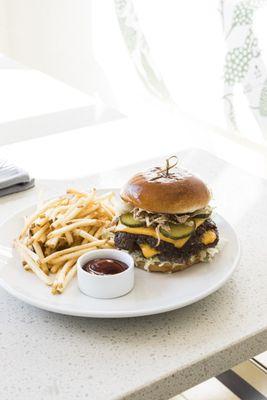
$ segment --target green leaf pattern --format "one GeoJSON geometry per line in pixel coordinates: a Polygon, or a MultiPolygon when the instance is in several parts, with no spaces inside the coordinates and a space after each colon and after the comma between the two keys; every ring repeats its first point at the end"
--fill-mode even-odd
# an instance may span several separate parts
{"type": "Polygon", "coordinates": [[[230,124],[230,126],[236,130],[237,130],[236,116],[235,115],[233,103],[233,95],[231,92],[230,94],[226,94],[223,98],[224,99],[225,111],[228,117],[228,121],[230,124]]]}
{"type": "Polygon", "coordinates": [[[126,18],[120,18],[119,21],[120,27],[122,34],[126,40],[125,39],[126,46],[127,46],[130,53],[132,53],[136,47],[137,43],[137,34],[136,30],[132,28],[133,27],[127,25],[127,21],[126,18]]]}
{"type": "Polygon", "coordinates": [[[226,117],[230,125],[234,130],[238,130],[235,113],[234,102],[235,93],[234,88],[236,84],[243,84],[244,93],[248,98],[250,108],[263,131],[267,131],[267,123],[261,119],[267,116],[267,71],[263,62],[258,42],[253,29],[255,11],[267,3],[267,0],[245,0],[229,2],[228,0],[222,0],[222,10],[223,26],[225,30],[225,37],[228,48],[225,59],[224,70],[224,88],[225,94],[223,98],[225,107],[226,117]]]}
{"type": "Polygon", "coordinates": [[[254,13],[255,10],[260,7],[264,4],[265,0],[245,0],[238,2],[234,8],[231,27],[227,35],[227,37],[228,37],[234,28],[238,26],[252,25],[253,21],[254,13]]]}
{"type": "Polygon", "coordinates": [[[254,8],[249,6],[247,1],[242,1],[236,5],[233,15],[233,19],[229,34],[236,26],[241,25],[239,26],[245,25],[249,25],[253,23],[254,8]]]}
{"type": "Polygon", "coordinates": [[[242,47],[237,47],[227,53],[224,71],[224,78],[225,82],[229,85],[233,85],[236,83],[240,83],[245,77],[249,67],[250,62],[253,57],[257,57],[260,55],[260,51],[258,47],[258,41],[251,29],[248,34],[242,47]]]}
{"type": "MultiPolygon", "coordinates": [[[[251,108],[257,120],[263,117],[267,117],[267,72],[263,63],[257,39],[253,31],[253,27],[255,11],[267,3],[267,0],[219,0],[221,6],[220,10],[222,17],[223,27],[225,31],[225,38],[229,49],[226,55],[224,67],[224,103],[227,120],[234,130],[238,130],[236,119],[234,104],[234,88],[236,84],[242,84],[244,88],[244,93],[248,96],[251,108]]],[[[132,0],[114,0],[115,8],[121,32],[124,40],[137,72],[147,89],[154,95],[165,101],[173,102],[166,86],[152,59],[149,47],[138,21],[133,4],[132,0]]],[[[266,133],[267,131],[267,120],[266,122],[266,133]]]]}
{"type": "Polygon", "coordinates": [[[152,94],[158,97],[162,100],[172,103],[171,97],[159,71],[157,71],[151,56],[149,47],[141,28],[133,5],[132,0],[114,0],[115,8],[121,32],[138,74],[146,87],[152,94]]]}
{"type": "Polygon", "coordinates": [[[265,80],[260,96],[260,100],[259,111],[261,116],[266,117],[267,115],[267,80],[265,80]]]}

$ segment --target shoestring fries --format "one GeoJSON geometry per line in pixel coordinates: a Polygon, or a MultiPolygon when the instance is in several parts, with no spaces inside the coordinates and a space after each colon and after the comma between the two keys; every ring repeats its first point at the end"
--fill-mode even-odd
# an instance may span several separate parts
{"type": "Polygon", "coordinates": [[[89,251],[100,248],[113,248],[112,234],[114,223],[115,211],[113,202],[114,198],[114,193],[110,192],[98,197],[95,188],[89,193],[80,192],[75,189],[69,189],[66,194],[44,204],[32,215],[25,219],[25,225],[19,236],[15,241],[15,246],[21,258],[23,267],[25,271],[34,272],[39,279],[47,285],[51,286],[51,293],[56,294],[63,293],[68,284],[72,281],[76,274],[77,268],[76,264],[79,257],[89,251]]]}

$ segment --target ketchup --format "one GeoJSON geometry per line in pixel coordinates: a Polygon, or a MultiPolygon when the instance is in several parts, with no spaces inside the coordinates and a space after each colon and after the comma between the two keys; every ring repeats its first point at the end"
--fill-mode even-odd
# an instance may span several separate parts
{"type": "Polygon", "coordinates": [[[96,275],[112,275],[120,273],[126,270],[128,267],[126,264],[120,261],[112,259],[95,259],[88,262],[82,267],[84,271],[96,275]]]}

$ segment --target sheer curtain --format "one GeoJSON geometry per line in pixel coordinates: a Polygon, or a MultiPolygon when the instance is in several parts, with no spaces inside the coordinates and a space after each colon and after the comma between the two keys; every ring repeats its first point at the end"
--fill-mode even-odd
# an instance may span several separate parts
{"type": "MultiPolygon", "coordinates": [[[[224,36],[229,36],[228,31],[236,16],[236,7],[255,8],[251,20],[263,49],[267,43],[264,39],[266,9],[260,8],[261,19],[257,13],[264,0],[205,1],[191,0],[183,1],[169,0],[0,0],[0,50],[23,63],[46,73],[98,98],[108,106],[116,107],[128,115],[137,112],[153,105],[153,97],[173,107],[175,113],[181,112],[189,116],[211,124],[227,131],[229,127],[224,109],[226,104],[228,119],[234,104],[240,132],[252,141],[262,141],[262,132],[249,108],[242,84],[235,86],[235,98],[229,108],[229,96],[224,104],[224,78],[225,56],[229,48],[224,36]]],[[[235,39],[242,31],[235,25],[236,30],[230,33],[235,39]]],[[[248,20],[240,18],[242,29],[248,20]]],[[[233,47],[239,46],[238,41],[234,42],[233,47]]]]}

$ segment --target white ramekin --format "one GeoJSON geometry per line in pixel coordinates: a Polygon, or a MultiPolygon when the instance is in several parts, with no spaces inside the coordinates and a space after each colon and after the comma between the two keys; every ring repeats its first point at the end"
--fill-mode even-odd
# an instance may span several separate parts
{"type": "Polygon", "coordinates": [[[85,294],[92,297],[106,299],[119,297],[125,295],[133,289],[134,285],[134,260],[129,254],[121,250],[109,249],[100,249],[91,251],[83,255],[78,259],[77,266],[78,285],[81,291],[85,294]],[[87,272],[82,268],[88,261],[100,258],[108,258],[120,261],[126,264],[129,267],[124,271],[120,273],[112,275],[95,275],[87,272]]]}

